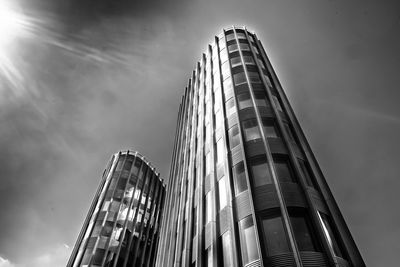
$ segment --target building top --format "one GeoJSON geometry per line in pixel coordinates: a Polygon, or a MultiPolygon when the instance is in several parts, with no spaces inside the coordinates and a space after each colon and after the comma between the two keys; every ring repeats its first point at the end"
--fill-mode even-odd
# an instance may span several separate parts
{"type": "Polygon", "coordinates": [[[160,177],[160,174],[148,159],[140,153],[138,151],[134,150],[129,150],[129,149],[127,150],[121,150],[117,153],[114,154],[114,156],[118,155],[119,153],[123,155],[132,155],[139,158],[148,165],[151,169],[159,178],[162,182],[165,188],[164,179],[160,177]]]}

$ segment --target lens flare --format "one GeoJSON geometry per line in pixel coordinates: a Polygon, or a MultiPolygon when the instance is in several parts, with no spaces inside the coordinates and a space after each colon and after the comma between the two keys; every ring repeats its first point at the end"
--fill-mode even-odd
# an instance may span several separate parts
{"type": "Polygon", "coordinates": [[[91,61],[99,63],[124,63],[123,57],[117,54],[111,55],[100,49],[90,46],[78,40],[85,39],[80,36],[65,36],[57,27],[58,23],[53,18],[51,14],[42,13],[34,15],[23,12],[22,8],[18,6],[17,1],[7,0],[0,0],[0,102],[10,96],[20,96],[27,92],[38,93],[34,87],[35,83],[30,76],[32,68],[38,68],[21,56],[21,52],[29,51],[29,45],[35,44],[42,44],[54,47],[66,51],[71,54],[78,56],[79,60],[91,61]]]}

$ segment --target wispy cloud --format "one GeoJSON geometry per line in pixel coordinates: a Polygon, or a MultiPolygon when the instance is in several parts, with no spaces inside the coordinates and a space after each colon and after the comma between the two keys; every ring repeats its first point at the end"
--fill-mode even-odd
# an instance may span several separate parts
{"type": "Polygon", "coordinates": [[[65,244],[61,244],[63,245],[58,245],[54,248],[48,251],[29,260],[29,263],[14,263],[7,259],[0,257],[0,267],[58,267],[65,266],[67,262],[68,258],[70,254],[70,247],[65,244]]]}

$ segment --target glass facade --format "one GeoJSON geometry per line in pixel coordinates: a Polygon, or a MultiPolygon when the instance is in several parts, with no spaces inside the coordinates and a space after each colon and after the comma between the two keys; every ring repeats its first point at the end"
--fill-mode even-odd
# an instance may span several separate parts
{"type": "Polygon", "coordinates": [[[295,266],[299,267],[324,266],[365,266],[315,159],[261,43],[255,34],[240,27],[233,27],[222,31],[208,47],[196,67],[185,90],[179,109],[175,142],[165,204],[166,214],[162,224],[156,267],[168,266],[295,266]]]}
{"type": "Polygon", "coordinates": [[[153,266],[159,235],[159,229],[165,192],[165,186],[154,168],[137,152],[126,151],[114,154],[105,171],[101,182],[68,263],[67,267],[90,266],[118,267],[131,266],[153,266]]]}

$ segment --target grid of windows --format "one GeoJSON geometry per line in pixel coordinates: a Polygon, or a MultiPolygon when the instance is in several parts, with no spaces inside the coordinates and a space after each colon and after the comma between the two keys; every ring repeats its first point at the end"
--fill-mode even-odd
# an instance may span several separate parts
{"type": "Polygon", "coordinates": [[[343,256],[333,222],[320,216],[320,221],[316,222],[317,215],[311,213],[313,201],[303,183],[296,183],[304,178],[307,186],[317,188],[319,179],[310,167],[310,159],[304,156],[309,148],[302,146],[303,140],[293,121],[291,111],[274,74],[256,36],[241,29],[230,29],[217,37],[202,58],[184,95],[178,120],[177,139],[171,169],[170,185],[171,191],[167,203],[168,211],[162,231],[165,235],[160,244],[162,252],[158,258],[158,266],[172,266],[179,261],[182,266],[199,266],[199,260],[206,266],[227,266],[266,265],[269,260],[261,257],[285,257],[289,260],[302,261],[301,252],[314,253],[325,260],[333,256],[326,251],[321,252],[323,247],[316,233],[321,233],[322,227],[336,256],[343,256]],[[188,229],[192,236],[189,243],[181,230],[182,226],[188,229]],[[195,177],[196,184],[191,189],[190,177],[195,177]],[[190,250],[189,257],[184,257],[185,250],[190,250]],[[301,208],[302,212],[292,211],[294,207],[301,208]],[[195,149],[191,144],[196,137],[195,149]],[[179,251],[178,256],[170,251],[179,251]]]}
{"type": "Polygon", "coordinates": [[[161,210],[165,192],[165,188],[158,175],[150,165],[140,154],[127,151],[118,153],[114,155],[103,175],[103,181],[98,190],[97,196],[93,202],[82,231],[74,248],[67,266],[112,266],[114,263],[124,267],[124,260],[132,254],[137,256],[131,256],[131,263],[144,264],[150,263],[148,257],[146,258],[145,252],[154,253],[156,248],[154,244],[158,239],[158,230],[161,210]],[[137,254],[138,246],[133,245],[134,238],[140,238],[143,242],[142,250],[144,254],[137,254]],[[97,208],[102,212],[95,212],[97,208]]]}

